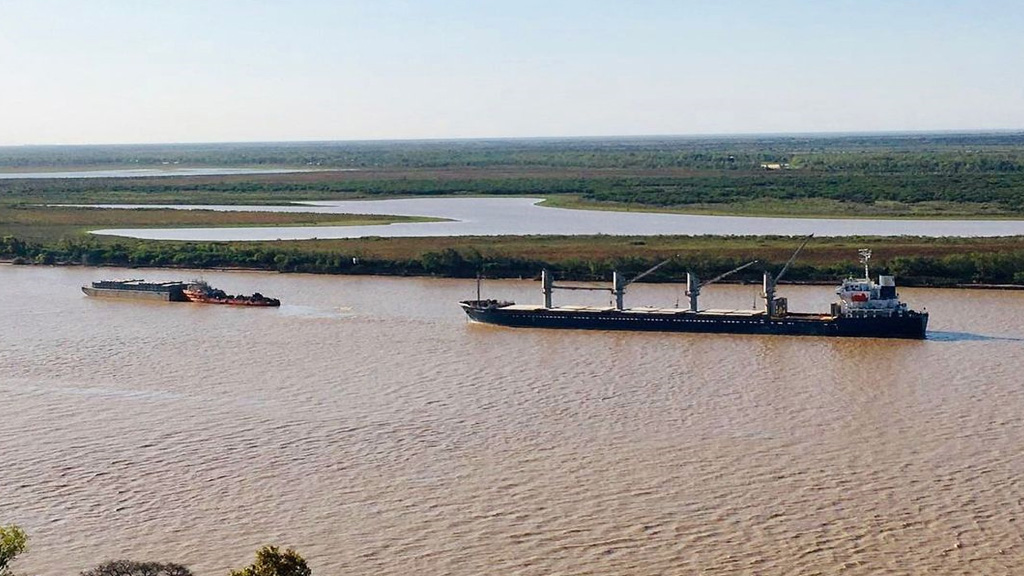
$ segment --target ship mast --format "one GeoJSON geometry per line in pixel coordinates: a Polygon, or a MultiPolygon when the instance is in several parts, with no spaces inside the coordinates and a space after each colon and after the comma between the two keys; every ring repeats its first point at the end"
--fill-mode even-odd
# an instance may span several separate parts
{"type": "Polygon", "coordinates": [[[872,255],[872,251],[869,249],[859,249],[858,252],[860,256],[860,260],[864,267],[864,278],[870,281],[868,262],[872,255]]]}

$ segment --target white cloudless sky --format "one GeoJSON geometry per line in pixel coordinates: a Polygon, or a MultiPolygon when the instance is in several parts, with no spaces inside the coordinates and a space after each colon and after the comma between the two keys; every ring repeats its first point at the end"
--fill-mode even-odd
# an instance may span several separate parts
{"type": "Polygon", "coordinates": [[[1024,6],[1017,0],[779,0],[775,2],[662,0],[513,0],[219,1],[0,0],[0,145],[449,138],[1024,129],[1024,6]]]}

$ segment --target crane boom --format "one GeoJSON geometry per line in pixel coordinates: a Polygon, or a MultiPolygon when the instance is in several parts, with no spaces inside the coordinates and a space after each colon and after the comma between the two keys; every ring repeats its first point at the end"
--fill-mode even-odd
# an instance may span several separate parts
{"type": "Polygon", "coordinates": [[[809,234],[803,241],[787,262],[781,271],[775,277],[772,283],[773,287],[777,284],[788,270],[800,252],[813,236],[813,234],[809,234]]]}
{"type": "Polygon", "coordinates": [[[691,273],[687,272],[687,285],[686,294],[690,300],[690,309],[693,313],[698,311],[698,298],[703,287],[718,281],[734,273],[744,269],[758,262],[759,261],[755,260],[742,265],[722,274],[710,280],[701,283],[696,276],[691,273]]]}
{"type": "Polygon", "coordinates": [[[813,234],[806,237],[784,266],[777,276],[773,277],[767,270],[764,272],[763,289],[762,297],[765,299],[765,309],[766,313],[769,318],[776,316],[777,308],[775,296],[775,290],[778,283],[790,267],[800,252],[813,236],[813,234]]]}
{"type": "Polygon", "coordinates": [[[663,266],[669,263],[673,259],[669,258],[661,262],[647,270],[641,273],[635,277],[630,280],[626,281],[623,285],[623,287],[628,286],[628,285],[641,279],[654,272],[663,266]]]}
{"type": "Polygon", "coordinates": [[[654,266],[629,280],[625,280],[618,273],[613,271],[612,293],[615,297],[615,308],[622,311],[625,291],[626,287],[640,279],[647,276],[671,261],[670,258],[654,266]]]}
{"type": "Polygon", "coordinates": [[[716,277],[710,280],[702,282],[699,285],[700,288],[716,282],[732,274],[740,271],[759,262],[758,260],[754,260],[735,268],[716,277]]]}

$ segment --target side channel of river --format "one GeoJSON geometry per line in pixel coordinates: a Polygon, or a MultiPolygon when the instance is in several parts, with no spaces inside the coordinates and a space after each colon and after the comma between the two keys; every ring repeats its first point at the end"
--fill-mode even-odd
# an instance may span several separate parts
{"type": "MultiPolygon", "coordinates": [[[[1024,220],[872,220],[741,217],[574,210],[542,207],[535,198],[416,198],[392,200],[309,202],[291,206],[208,206],[162,205],[149,207],[245,211],[272,211],[402,215],[442,218],[450,221],[364,226],[330,226],[234,228],[109,229],[97,230],[92,233],[147,239],[197,241],[252,241],[389,237],[486,236],[513,235],[756,235],[881,236],[958,236],[963,237],[1024,235],[1024,220]]],[[[102,205],[109,208],[140,208],[136,205],[102,205]]]]}

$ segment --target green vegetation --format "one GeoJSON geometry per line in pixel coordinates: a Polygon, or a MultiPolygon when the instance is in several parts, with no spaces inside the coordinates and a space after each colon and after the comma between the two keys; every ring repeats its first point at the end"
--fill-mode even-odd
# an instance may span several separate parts
{"type": "MultiPolygon", "coordinates": [[[[256,562],[242,569],[231,571],[230,576],[311,576],[311,571],[303,557],[290,548],[282,552],[276,546],[265,546],[256,551],[256,562]]],[[[80,576],[192,576],[192,572],[184,565],[173,563],[143,562],[128,560],[116,560],[105,562],[89,570],[82,572],[80,576]]],[[[9,566],[12,560],[27,549],[27,537],[24,531],[16,525],[0,526],[0,576],[12,576],[9,566]]]]}
{"type": "Polygon", "coordinates": [[[612,181],[581,194],[581,199],[593,202],[608,202],[665,208],[707,208],[711,205],[724,212],[737,212],[732,206],[754,203],[756,207],[775,214],[784,213],[786,204],[804,205],[810,200],[827,200],[833,205],[821,204],[821,208],[847,215],[873,215],[881,205],[904,206],[896,215],[916,213],[905,207],[917,206],[919,215],[945,216],[944,212],[927,210],[929,203],[939,203],[947,207],[956,203],[960,214],[1021,215],[1024,211],[1024,173],[991,175],[981,178],[972,175],[922,174],[883,175],[879,174],[827,174],[796,171],[783,171],[752,174],[723,174],[695,176],[688,178],[641,178],[625,181],[612,181]]]}
{"type": "Polygon", "coordinates": [[[763,163],[789,164],[793,168],[824,171],[951,173],[1024,172],[1023,133],[977,133],[973,134],[892,134],[701,137],[565,138],[423,141],[254,143],[96,146],[42,146],[0,147],[0,166],[21,170],[83,168],[195,166],[300,167],[358,169],[508,167],[541,167],[649,170],[667,168],[741,171],[758,170],[763,163]]]}
{"type": "Polygon", "coordinates": [[[993,203],[968,203],[945,201],[906,202],[882,200],[866,203],[855,203],[825,198],[772,198],[768,197],[739,199],[725,203],[699,202],[681,205],[653,206],[628,202],[588,200],[578,195],[549,196],[542,204],[549,207],[577,209],[672,213],[709,215],[794,217],[799,218],[835,218],[992,219],[1021,217],[993,203]]]}
{"type": "Polygon", "coordinates": [[[7,526],[0,526],[0,576],[11,576],[10,564],[15,558],[27,549],[27,537],[24,531],[16,525],[11,525],[7,526]]]}
{"type": "MultiPolygon", "coordinates": [[[[576,237],[534,236],[528,237],[380,238],[270,242],[170,242],[117,239],[77,238],[43,244],[8,236],[0,239],[0,259],[21,263],[105,265],[135,267],[230,268],[329,274],[427,275],[470,278],[480,272],[491,278],[533,277],[545,266],[568,280],[607,280],[613,269],[633,275],[668,257],[674,261],[648,278],[652,281],[684,281],[687,270],[707,278],[757,258],[768,270],[781,268],[798,242],[788,237],[700,237],[678,236],[640,237],[576,237]]],[[[950,286],[964,284],[1024,284],[1024,246],[1018,238],[820,238],[809,244],[787,276],[793,282],[831,282],[858,272],[856,249],[866,247],[874,249],[873,271],[898,276],[902,285],[950,286]]],[[[738,281],[758,282],[759,266],[734,277],[738,281]]]]}
{"type": "Polygon", "coordinates": [[[90,570],[82,572],[80,576],[192,576],[192,572],[185,566],[173,563],[141,562],[126,560],[107,561],[90,570]]]}
{"type": "Polygon", "coordinates": [[[265,546],[256,552],[256,562],[240,570],[232,571],[230,576],[311,576],[311,571],[306,562],[294,549],[288,549],[282,552],[276,546],[265,546]]]}

